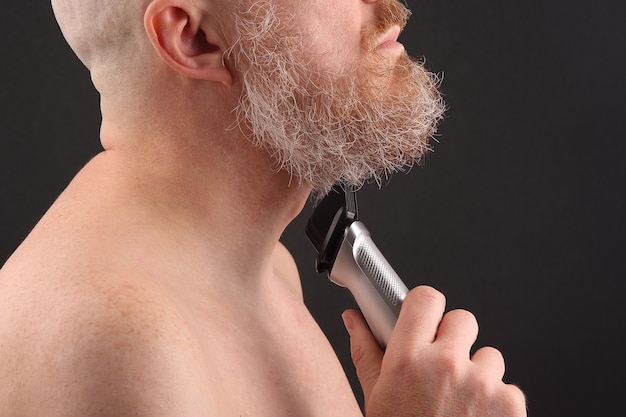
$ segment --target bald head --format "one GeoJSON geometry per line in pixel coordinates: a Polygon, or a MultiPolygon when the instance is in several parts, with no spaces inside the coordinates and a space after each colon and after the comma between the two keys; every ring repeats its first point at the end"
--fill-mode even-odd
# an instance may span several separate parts
{"type": "Polygon", "coordinates": [[[52,0],[52,6],[59,25],[67,41],[82,62],[92,71],[121,64],[126,60],[132,60],[134,55],[143,51],[146,44],[143,26],[143,12],[150,0],[52,0]]]}
{"type": "Polygon", "coordinates": [[[210,104],[216,85],[229,78],[223,69],[221,49],[224,43],[220,41],[220,47],[212,47],[213,38],[207,40],[215,23],[224,20],[224,9],[217,10],[216,6],[229,5],[231,1],[221,0],[51,0],[56,18],[66,40],[78,57],[90,71],[93,83],[100,94],[103,132],[109,126],[132,128],[144,131],[146,126],[156,126],[155,119],[162,125],[175,123],[173,114],[191,115],[191,108],[200,109],[202,104],[210,104]],[[190,79],[210,80],[212,73],[220,73],[214,77],[217,83],[204,83],[201,88],[190,79]]]}
{"type": "MultiPolygon", "coordinates": [[[[223,37],[219,39],[220,46],[213,45],[219,36],[213,26],[222,24],[228,8],[238,1],[210,0],[52,0],[53,9],[60,27],[69,45],[90,71],[96,88],[104,95],[104,91],[113,94],[137,94],[143,83],[164,72],[158,72],[167,64],[175,71],[191,78],[204,78],[187,70],[206,64],[197,58],[205,52],[213,50],[218,51],[225,47],[223,37]]],[[[153,83],[143,87],[154,88],[153,83]]],[[[156,85],[163,84],[161,79],[156,85]]],[[[218,60],[221,64],[221,53],[218,60]]]]}

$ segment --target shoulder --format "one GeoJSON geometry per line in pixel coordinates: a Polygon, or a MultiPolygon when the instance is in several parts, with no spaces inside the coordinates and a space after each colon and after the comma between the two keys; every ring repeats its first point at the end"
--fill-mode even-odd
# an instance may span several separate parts
{"type": "Polygon", "coordinates": [[[151,290],[132,284],[130,280],[109,280],[102,277],[103,281],[71,279],[63,281],[19,284],[7,278],[0,281],[0,374],[8,376],[12,384],[0,383],[0,415],[46,415],[83,416],[126,415],[149,416],[199,414],[200,397],[194,393],[195,362],[190,352],[194,343],[160,297],[151,290]]]}

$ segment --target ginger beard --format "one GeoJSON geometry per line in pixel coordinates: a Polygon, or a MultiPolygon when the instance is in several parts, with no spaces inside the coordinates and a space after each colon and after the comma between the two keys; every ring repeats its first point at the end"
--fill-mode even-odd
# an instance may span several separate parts
{"type": "Polygon", "coordinates": [[[377,181],[418,162],[429,149],[429,142],[443,113],[443,102],[437,89],[438,79],[403,53],[394,63],[374,51],[377,39],[394,25],[405,26],[409,11],[395,0],[382,0],[376,11],[376,21],[362,33],[362,58],[349,72],[339,73],[317,63],[325,59],[307,53],[306,36],[287,25],[290,18],[281,19],[275,5],[268,1],[255,2],[253,6],[237,14],[236,28],[239,38],[225,56],[240,74],[242,91],[237,110],[237,123],[255,145],[265,148],[275,159],[277,169],[289,172],[298,182],[310,184],[315,194],[325,194],[338,181],[359,187],[369,180],[377,181]]]}

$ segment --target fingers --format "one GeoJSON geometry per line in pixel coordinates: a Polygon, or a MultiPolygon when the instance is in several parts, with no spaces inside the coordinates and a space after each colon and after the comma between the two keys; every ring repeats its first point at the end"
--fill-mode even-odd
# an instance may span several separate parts
{"type": "Polygon", "coordinates": [[[401,311],[393,333],[389,342],[388,350],[390,350],[395,343],[406,347],[417,348],[421,345],[430,344],[435,340],[437,330],[445,309],[445,297],[438,291],[431,287],[425,286],[421,286],[415,288],[409,292],[403,303],[401,311]],[[400,339],[395,342],[394,339],[400,339]]]}
{"type": "Polygon", "coordinates": [[[447,313],[442,319],[438,329],[436,339],[438,343],[443,343],[447,344],[455,350],[467,354],[476,340],[478,335],[478,324],[474,315],[468,311],[464,310],[454,310],[447,313]]]}
{"type": "Polygon", "coordinates": [[[466,310],[453,310],[444,315],[446,299],[439,291],[427,286],[421,286],[410,291],[405,300],[394,332],[395,338],[401,338],[403,346],[409,343],[416,347],[420,345],[431,344],[436,341],[441,344],[446,344],[458,351],[469,352],[478,335],[478,324],[474,315],[466,310]]]}
{"type": "Polygon", "coordinates": [[[474,353],[471,359],[472,362],[480,367],[485,372],[492,377],[500,380],[504,377],[505,371],[505,364],[504,359],[500,351],[491,347],[483,347],[474,353]]]}
{"type": "Polygon", "coordinates": [[[351,354],[364,395],[366,402],[369,397],[373,387],[378,379],[380,372],[383,353],[361,314],[353,310],[347,310],[342,315],[345,325],[350,337],[351,354]]]}
{"type": "Polygon", "coordinates": [[[525,399],[519,388],[505,384],[502,380],[505,369],[503,357],[498,350],[489,347],[480,349],[470,358],[470,351],[478,336],[478,324],[473,314],[464,310],[453,310],[444,315],[445,299],[442,294],[430,287],[418,287],[409,292],[402,306],[401,312],[383,358],[383,353],[378,347],[363,319],[354,312],[346,314],[346,318],[352,318],[351,343],[353,357],[366,397],[366,416],[410,415],[459,415],[515,417],[526,416],[525,399]]]}
{"type": "MultiPolygon", "coordinates": [[[[479,329],[477,321],[475,317],[471,312],[464,310],[453,310],[446,314],[441,321],[437,334],[436,343],[445,343],[460,354],[465,356],[470,351],[477,338],[479,329]]],[[[481,368],[484,373],[490,377],[500,380],[503,378],[505,371],[505,365],[503,356],[498,350],[492,347],[484,347],[475,352],[471,359],[474,364],[481,368]]]]}

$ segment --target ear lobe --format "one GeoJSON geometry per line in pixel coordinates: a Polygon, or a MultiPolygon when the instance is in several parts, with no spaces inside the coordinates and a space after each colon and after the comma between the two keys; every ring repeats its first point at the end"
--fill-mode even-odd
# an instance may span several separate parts
{"type": "Polygon", "coordinates": [[[194,8],[187,8],[178,1],[176,6],[169,0],[157,0],[150,3],[145,13],[144,20],[145,29],[157,53],[172,69],[181,74],[191,78],[219,82],[228,86],[232,85],[233,79],[232,75],[223,62],[223,49],[219,46],[220,40],[214,31],[203,18],[202,12],[194,8]]]}

